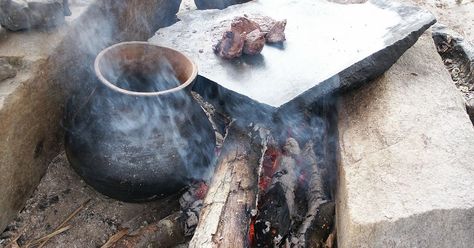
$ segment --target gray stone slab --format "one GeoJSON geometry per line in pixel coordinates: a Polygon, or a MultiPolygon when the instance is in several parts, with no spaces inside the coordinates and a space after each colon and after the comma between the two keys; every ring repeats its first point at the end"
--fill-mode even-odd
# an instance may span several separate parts
{"type": "Polygon", "coordinates": [[[438,54],[430,35],[426,34],[409,50],[402,56],[398,62],[379,79],[355,91],[343,96],[339,108],[338,128],[339,132],[340,154],[337,201],[337,230],[339,247],[471,247],[474,242],[474,158],[474,129],[466,113],[461,95],[454,85],[438,54]]]}
{"type": "Polygon", "coordinates": [[[181,13],[178,17],[181,21],[169,27],[159,30],[149,42],[174,48],[191,56],[198,65],[199,75],[216,83],[225,91],[230,92],[229,96],[245,97],[238,100],[250,100],[274,108],[279,108],[292,102],[297,99],[310,102],[323,95],[375,78],[391,66],[435,20],[431,13],[418,8],[399,4],[389,0],[374,0],[361,4],[338,4],[321,0],[260,0],[232,6],[222,10],[198,10],[181,13]],[[287,40],[282,46],[265,46],[260,56],[246,56],[231,61],[219,58],[212,52],[212,46],[223,32],[222,22],[244,14],[253,15],[267,15],[277,19],[287,19],[288,23],[286,28],[287,40]]]}

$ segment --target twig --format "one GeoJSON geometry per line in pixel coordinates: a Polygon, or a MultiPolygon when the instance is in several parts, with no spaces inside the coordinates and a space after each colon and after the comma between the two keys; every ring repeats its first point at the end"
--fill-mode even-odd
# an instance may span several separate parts
{"type": "Polygon", "coordinates": [[[20,247],[17,242],[18,240],[21,236],[25,230],[26,228],[26,226],[22,228],[18,233],[15,238],[11,240],[11,242],[5,247],[15,248],[20,247]]]}
{"type": "MultiPolygon", "coordinates": [[[[55,235],[59,234],[58,231],[64,229],[66,225],[69,221],[73,218],[89,203],[91,199],[88,199],[83,203],[73,212],[59,225],[53,233],[58,233],[55,235]]],[[[56,235],[49,236],[51,235],[48,235],[42,238],[41,239],[45,238],[42,243],[38,246],[38,248],[42,248],[51,238],[55,236],[56,235]]],[[[64,231],[66,230],[62,230],[64,231]]]]}
{"type": "Polygon", "coordinates": [[[115,234],[111,236],[105,244],[100,247],[103,248],[108,248],[113,246],[111,245],[113,245],[123,237],[128,234],[128,228],[126,228],[121,230],[115,234]]]}
{"type": "Polygon", "coordinates": [[[69,225],[67,226],[66,226],[56,230],[53,232],[43,237],[33,241],[29,243],[25,246],[26,248],[37,245],[39,243],[41,243],[40,246],[44,244],[44,241],[47,241],[53,237],[58,235],[70,229],[72,227],[69,225]]]}

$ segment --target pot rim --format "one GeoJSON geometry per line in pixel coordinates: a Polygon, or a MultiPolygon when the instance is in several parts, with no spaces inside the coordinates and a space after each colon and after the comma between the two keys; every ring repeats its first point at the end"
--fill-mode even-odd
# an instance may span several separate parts
{"type": "Polygon", "coordinates": [[[112,90],[125,94],[135,96],[158,96],[167,94],[179,91],[186,88],[193,83],[197,76],[197,65],[188,56],[181,52],[177,50],[168,47],[156,45],[148,42],[142,41],[130,41],[126,42],[121,42],[108,47],[101,51],[97,56],[94,63],[94,68],[96,75],[102,83],[112,90]],[[121,88],[112,83],[105,78],[100,69],[99,64],[104,55],[111,50],[116,48],[120,46],[126,46],[131,44],[136,45],[153,46],[158,48],[170,50],[174,52],[178,53],[184,57],[185,59],[189,61],[192,67],[192,73],[190,77],[183,83],[176,87],[167,90],[152,92],[144,92],[132,91],[121,88]]]}

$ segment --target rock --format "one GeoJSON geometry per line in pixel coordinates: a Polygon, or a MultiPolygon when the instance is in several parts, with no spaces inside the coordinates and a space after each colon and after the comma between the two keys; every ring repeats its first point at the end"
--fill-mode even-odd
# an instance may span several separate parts
{"type": "Polygon", "coordinates": [[[337,199],[337,241],[339,247],[470,247],[474,242],[474,159],[474,129],[465,111],[464,102],[445,69],[430,37],[427,33],[409,50],[381,77],[370,84],[343,96],[340,103],[338,123],[340,150],[339,175],[337,199]]]}
{"type": "Polygon", "coordinates": [[[468,115],[469,115],[472,122],[474,125],[474,97],[469,99],[466,102],[466,108],[468,115]]]}
{"type": "Polygon", "coordinates": [[[245,41],[243,49],[243,53],[249,55],[255,55],[260,54],[260,53],[263,49],[266,41],[265,38],[265,34],[259,31],[259,30],[255,30],[246,35],[245,41]]]}
{"type": "Polygon", "coordinates": [[[446,68],[450,71],[452,78],[456,85],[463,94],[465,99],[469,103],[471,98],[474,98],[474,46],[467,40],[458,33],[440,24],[436,24],[433,28],[433,32],[432,36],[437,47],[438,52],[445,63],[446,68]]]}
{"type": "Polygon", "coordinates": [[[251,0],[194,0],[195,3],[198,9],[223,9],[229,6],[236,4],[244,3],[249,1],[251,0]]]}
{"type": "Polygon", "coordinates": [[[347,5],[328,2],[324,0],[300,0],[296,1],[278,0],[260,0],[232,6],[222,10],[197,10],[184,12],[178,15],[181,21],[160,30],[148,41],[155,44],[172,47],[185,53],[193,59],[198,66],[201,79],[193,88],[209,101],[215,100],[227,103],[227,111],[236,117],[241,116],[259,119],[271,112],[307,106],[325,95],[346,90],[360,85],[379,76],[393,64],[410,47],[414,44],[419,36],[435,22],[434,15],[419,8],[387,0],[371,0],[363,4],[351,4],[347,5]],[[201,47],[212,47],[227,29],[229,25],[222,25],[222,20],[230,20],[245,13],[252,21],[254,15],[265,15],[289,20],[284,32],[288,38],[284,43],[264,47],[260,56],[247,56],[224,62],[209,49],[200,54],[194,45],[198,40],[201,47]],[[210,88],[218,87],[211,92],[210,88]]]}
{"type": "Polygon", "coordinates": [[[6,79],[15,77],[17,72],[16,71],[6,58],[0,58],[0,82],[6,79]]]}
{"type": "Polygon", "coordinates": [[[65,22],[65,16],[71,14],[69,9],[68,0],[0,0],[0,24],[6,28],[13,31],[34,28],[49,28],[60,25],[65,22]]]}
{"type": "Polygon", "coordinates": [[[242,55],[244,43],[246,35],[245,33],[240,33],[232,31],[226,31],[223,35],[221,40],[213,47],[214,52],[219,56],[226,59],[231,59],[239,57],[242,55]]]}

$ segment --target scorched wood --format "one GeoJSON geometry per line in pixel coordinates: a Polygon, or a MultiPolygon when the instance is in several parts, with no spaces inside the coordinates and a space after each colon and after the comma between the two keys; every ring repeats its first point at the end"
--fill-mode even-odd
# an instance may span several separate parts
{"type": "Polygon", "coordinates": [[[250,126],[246,127],[234,122],[230,127],[217,163],[214,175],[205,198],[198,225],[196,229],[195,234],[190,243],[189,247],[194,248],[219,247],[249,247],[249,232],[251,213],[256,207],[256,201],[258,178],[258,170],[264,150],[265,143],[258,128],[250,126]]]}

